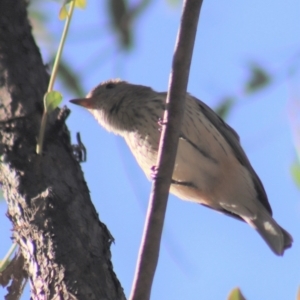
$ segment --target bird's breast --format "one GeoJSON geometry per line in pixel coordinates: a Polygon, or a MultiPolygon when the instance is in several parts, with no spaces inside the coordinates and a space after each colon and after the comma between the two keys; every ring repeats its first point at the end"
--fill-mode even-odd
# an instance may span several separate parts
{"type": "Polygon", "coordinates": [[[140,166],[148,178],[150,179],[151,175],[151,171],[152,167],[156,164],[159,140],[160,133],[148,134],[144,133],[142,134],[137,131],[126,134],[124,137],[130,149],[137,161],[140,166]]]}

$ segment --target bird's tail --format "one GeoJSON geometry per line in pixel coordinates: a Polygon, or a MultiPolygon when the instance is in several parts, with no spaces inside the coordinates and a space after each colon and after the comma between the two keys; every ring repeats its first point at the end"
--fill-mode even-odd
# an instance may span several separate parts
{"type": "Polygon", "coordinates": [[[277,224],[275,220],[272,217],[265,209],[261,209],[258,214],[257,218],[248,220],[247,221],[251,226],[255,228],[269,246],[275,254],[279,255],[283,255],[285,249],[290,248],[292,245],[293,239],[291,235],[287,231],[277,224]]]}

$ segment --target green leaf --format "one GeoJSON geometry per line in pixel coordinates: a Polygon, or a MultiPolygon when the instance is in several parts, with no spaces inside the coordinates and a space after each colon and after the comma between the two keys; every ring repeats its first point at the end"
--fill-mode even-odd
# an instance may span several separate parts
{"type": "Polygon", "coordinates": [[[127,1],[123,0],[108,0],[108,7],[111,20],[111,24],[113,29],[117,33],[119,40],[120,44],[124,50],[129,50],[132,45],[132,34],[133,36],[132,27],[132,22],[135,17],[130,10],[127,1]]]}
{"type": "Polygon", "coordinates": [[[225,119],[228,115],[231,109],[235,102],[235,98],[233,97],[227,97],[223,99],[215,109],[215,112],[223,119],[225,119]]]}
{"type": "Polygon", "coordinates": [[[66,19],[69,15],[67,7],[70,2],[75,1],[75,6],[79,8],[84,9],[86,7],[87,3],[87,1],[85,0],[64,0],[61,8],[59,14],[59,19],[62,20],[66,19]]]}
{"type": "Polygon", "coordinates": [[[66,19],[68,16],[68,11],[65,3],[61,8],[59,12],[59,19],[62,20],[66,19]]]}
{"type": "Polygon", "coordinates": [[[86,0],[75,0],[75,6],[80,8],[83,9],[85,8],[87,4],[86,0]]]}
{"type": "Polygon", "coordinates": [[[61,93],[60,93],[56,91],[50,91],[52,92],[47,92],[44,97],[44,104],[45,110],[47,113],[51,113],[54,109],[58,107],[58,106],[61,102],[63,97],[62,97],[61,93]]]}
{"type": "Polygon", "coordinates": [[[234,288],[236,289],[233,289],[230,293],[228,297],[228,300],[246,300],[246,299],[242,294],[239,288],[234,288]]]}
{"type": "Polygon", "coordinates": [[[300,190],[300,163],[297,159],[291,166],[290,170],[295,183],[296,183],[296,185],[300,190]]]}
{"type": "Polygon", "coordinates": [[[261,67],[256,64],[252,63],[254,64],[250,65],[250,72],[251,72],[249,81],[246,84],[246,91],[247,93],[251,93],[256,92],[256,91],[265,87],[270,83],[271,79],[268,73],[261,67]]]}

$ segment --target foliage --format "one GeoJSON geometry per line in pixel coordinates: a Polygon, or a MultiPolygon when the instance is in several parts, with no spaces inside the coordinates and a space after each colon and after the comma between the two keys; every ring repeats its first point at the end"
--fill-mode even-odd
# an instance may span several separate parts
{"type": "Polygon", "coordinates": [[[241,292],[239,288],[234,288],[236,289],[233,289],[230,293],[228,297],[228,300],[246,300],[246,299],[241,292]]]}

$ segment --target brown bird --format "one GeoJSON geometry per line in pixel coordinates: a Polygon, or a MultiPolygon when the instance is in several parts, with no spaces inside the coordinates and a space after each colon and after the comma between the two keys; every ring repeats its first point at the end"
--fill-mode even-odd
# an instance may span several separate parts
{"type": "MultiPolygon", "coordinates": [[[[272,211],[263,184],[254,170],[241,146],[238,134],[211,109],[206,104],[187,93],[185,109],[170,192],[182,199],[198,203],[246,222],[259,233],[276,255],[282,255],[285,249],[291,247],[293,240],[290,234],[276,223],[272,216],[272,211]]],[[[157,92],[146,86],[130,84],[120,80],[109,80],[98,85],[85,98],[70,100],[73,103],[87,108],[104,128],[124,138],[140,166],[148,178],[151,178],[152,168],[156,163],[160,136],[160,124],[165,108],[166,92],[157,92]]]]}

